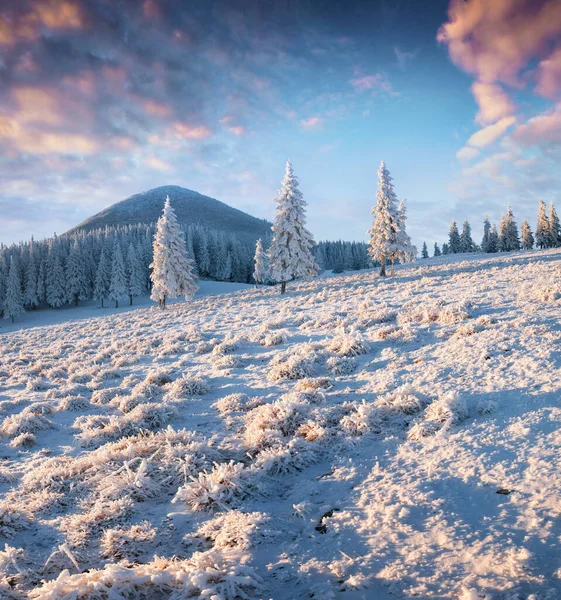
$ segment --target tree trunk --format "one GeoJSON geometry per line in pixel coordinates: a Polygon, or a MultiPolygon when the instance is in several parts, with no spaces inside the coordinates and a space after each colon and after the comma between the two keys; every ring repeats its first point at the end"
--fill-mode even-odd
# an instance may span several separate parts
{"type": "Polygon", "coordinates": [[[115,300],[115,308],[118,308],[118,300],[115,300]]]}
{"type": "Polygon", "coordinates": [[[393,260],[390,262],[392,262],[391,275],[394,275],[395,271],[395,259],[391,259],[393,260]]]}
{"type": "Polygon", "coordinates": [[[161,302],[161,308],[164,309],[166,308],[166,298],[165,295],[161,302]]]}
{"type": "Polygon", "coordinates": [[[286,281],[282,281],[281,284],[281,294],[285,294],[286,290],[286,281]]]}
{"type": "Polygon", "coordinates": [[[104,299],[102,296],[101,301],[101,308],[104,308],[104,299]]]}
{"type": "Polygon", "coordinates": [[[381,265],[380,276],[386,276],[386,260],[385,255],[383,258],[382,256],[381,265]]]}
{"type": "Polygon", "coordinates": [[[14,323],[15,322],[15,318],[13,315],[11,318],[11,322],[14,323]]]}
{"type": "Polygon", "coordinates": [[[133,296],[131,295],[129,295],[129,306],[132,306],[133,304],[133,296]]]}

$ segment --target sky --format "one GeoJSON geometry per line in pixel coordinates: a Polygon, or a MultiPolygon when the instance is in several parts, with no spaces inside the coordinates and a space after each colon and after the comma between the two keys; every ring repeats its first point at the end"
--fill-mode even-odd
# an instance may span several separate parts
{"type": "Polygon", "coordinates": [[[383,159],[392,174],[398,198],[407,200],[409,232],[417,245],[445,241],[451,220],[470,220],[477,241],[485,214],[497,222],[509,202],[519,223],[526,218],[534,228],[538,200],[561,202],[561,0],[193,0],[0,0],[0,242],[9,243],[61,233],[98,211],[133,194],[165,184],[184,186],[271,221],[286,159],[290,158],[308,204],[308,227],[317,239],[366,240],[376,193],[378,164],[383,159]]]}

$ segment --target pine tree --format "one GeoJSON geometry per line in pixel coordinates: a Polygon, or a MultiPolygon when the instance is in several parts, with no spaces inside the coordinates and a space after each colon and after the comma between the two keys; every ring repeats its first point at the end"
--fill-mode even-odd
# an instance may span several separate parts
{"type": "Polygon", "coordinates": [[[539,200],[539,205],[535,235],[535,244],[541,249],[547,248],[550,240],[550,232],[549,221],[546,212],[546,206],[543,200],[539,200]]]}
{"type": "Polygon", "coordinates": [[[391,274],[394,274],[395,261],[398,260],[403,263],[414,261],[417,253],[416,247],[412,245],[411,240],[406,230],[406,201],[402,200],[399,205],[397,211],[397,222],[398,230],[396,236],[395,246],[390,258],[391,258],[392,267],[391,274]]]}
{"type": "Polygon", "coordinates": [[[290,160],[288,160],[278,197],[275,201],[277,205],[275,220],[272,227],[273,237],[269,251],[269,259],[270,275],[273,280],[281,283],[281,294],[285,294],[287,282],[294,279],[318,274],[319,268],[315,262],[311,250],[314,245],[312,234],[306,229],[306,203],[299,188],[299,180],[294,174],[290,160]]]}
{"type": "Polygon", "coordinates": [[[391,257],[397,242],[397,234],[399,230],[399,218],[396,205],[397,199],[394,189],[391,176],[383,160],[378,170],[378,188],[376,196],[377,200],[376,205],[372,208],[371,213],[374,217],[372,228],[367,232],[370,236],[369,247],[369,253],[373,260],[380,262],[381,266],[380,276],[386,276],[386,260],[391,257]]]}
{"type": "Polygon", "coordinates": [[[77,307],[80,300],[86,300],[87,296],[84,291],[86,274],[80,246],[77,238],[75,238],[73,245],[68,258],[66,270],[67,300],[70,304],[74,302],[77,307]]]}
{"type": "Polygon", "coordinates": [[[448,247],[450,253],[459,253],[461,250],[461,241],[456,222],[453,220],[449,232],[449,242],[448,247]]]}
{"type": "Polygon", "coordinates": [[[34,252],[33,251],[33,244],[30,244],[29,258],[25,276],[24,305],[33,309],[39,306],[38,284],[38,276],[34,252]]]}
{"type": "Polygon", "coordinates": [[[96,273],[94,287],[93,298],[101,301],[101,308],[104,308],[104,300],[109,294],[109,289],[111,281],[111,262],[108,251],[106,246],[104,245],[101,252],[96,273]]]}
{"type": "Polygon", "coordinates": [[[438,245],[439,244],[435,242],[434,244],[434,248],[433,255],[435,257],[441,256],[442,253],[438,245]]]}
{"type": "Polygon", "coordinates": [[[254,259],[254,266],[253,277],[256,284],[264,284],[267,280],[268,274],[267,257],[263,247],[261,238],[258,238],[256,245],[254,259]]]}
{"type": "Polygon", "coordinates": [[[488,253],[497,253],[499,250],[499,236],[496,225],[494,222],[491,231],[489,235],[488,249],[488,253]]]}
{"type": "Polygon", "coordinates": [[[426,242],[423,242],[421,254],[421,256],[424,260],[425,259],[429,258],[429,255],[427,246],[426,242]]]}
{"type": "Polygon", "coordinates": [[[510,204],[507,206],[507,212],[505,216],[505,225],[501,251],[515,251],[520,250],[520,240],[518,230],[510,204]]]}
{"type": "Polygon", "coordinates": [[[481,251],[485,253],[490,252],[489,247],[491,231],[491,225],[487,215],[485,215],[483,226],[483,230],[484,232],[481,244],[481,251]]]}
{"type": "Polygon", "coordinates": [[[522,242],[522,248],[525,250],[531,250],[534,245],[534,237],[532,233],[531,229],[527,221],[528,220],[524,220],[521,226],[522,242]]]}
{"type": "Polygon", "coordinates": [[[17,317],[24,313],[23,298],[18,265],[15,256],[11,255],[10,266],[8,274],[6,289],[6,294],[4,302],[4,318],[10,318],[13,323],[17,317]]]}
{"type": "Polygon", "coordinates": [[[471,233],[471,227],[466,219],[463,224],[462,232],[460,238],[460,252],[464,253],[473,252],[475,248],[471,233]]]}
{"type": "Polygon", "coordinates": [[[57,308],[63,305],[66,299],[65,280],[65,276],[60,255],[59,244],[53,241],[49,253],[49,262],[47,270],[47,283],[46,287],[47,303],[52,307],[57,308]]]}
{"type": "Polygon", "coordinates": [[[115,240],[113,255],[111,274],[111,278],[109,290],[109,298],[115,302],[115,308],[118,308],[119,300],[127,294],[126,275],[125,267],[120,245],[118,240],[115,240]]]}
{"type": "Polygon", "coordinates": [[[126,265],[126,271],[127,291],[129,298],[129,305],[132,306],[133,302],[133,297],[141,296],[144,290],[141,265],[136,251],[131,241],[128,247],[126,265]]]}
{"type": "Polygon", "coordinates": [[[151,298],[158,303],[161,308],[165,308],[167,299],[182,296],[187,300],[192,298],[197,290],[195,265],[187,253],[184,236],[179,226],[168,195],[165,202],[163,212],[158,221],[154,242],[153,261],[151,265],[152,273],[151,277],[153,284],[151,298]]]}
{"type": "Polygon", "coordinates": [[[442,248],[442,255],[447,255],[451,252],[449,252],[449,247],[447,243],[443,243],[442,248]]]}
{"type": "Polygon", "coordinates": [[[551,201],[549,211],[549,232],[548,239],[549,241],[548,246],[553,248],[561,246],[561,225],[553,203],[551,201]]]}

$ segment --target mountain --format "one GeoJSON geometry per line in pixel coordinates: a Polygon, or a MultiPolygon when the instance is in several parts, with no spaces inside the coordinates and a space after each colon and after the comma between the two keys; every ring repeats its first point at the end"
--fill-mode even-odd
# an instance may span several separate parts
{"type": "Polygon", "coordinates": [[[271,233],[271,223],[263,219],[259,219],[215,199],[182,187],[170,185],[156,188],[137,194],[112,205],[82,222],[68,232],[69,234],[81,231],[89,231],[107,226],[121,226],[142,223],[155,223],[161,214],[167,194],[181,224],[200,224],[212,229],[224,231],[252,241],[259,237],[268,237],[271,233]]]}

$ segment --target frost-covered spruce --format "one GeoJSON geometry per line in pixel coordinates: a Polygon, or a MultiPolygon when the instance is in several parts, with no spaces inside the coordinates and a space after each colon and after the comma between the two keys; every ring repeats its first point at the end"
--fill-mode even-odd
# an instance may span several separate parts
{"type": "Polygon", "coordinates": [[[448,245],[450,253],[459,253],[461,250],[461,241],[457,226],[455,219],[450,226],[449,235],[449,241],[448,245]]]}
{"type": "Polygon", "coordinates": [[[111,281],[111,260],[106,246],[103,246],[100,256],[95,278],[94,287],[94,293],[93,295],[94,299],[101,301],[101,307],[104,308],[104,300],[109,294],[109,289],[111,281]]]}
{"type": "Polygon", "coordinates": [[[539,200],[539,204],[536,229],[535,234],[535,241],[537,246],[542,249],[547,248],[549,243],[550,237],[549,231],[550,231],[549,225],[549,221],[546,212],[546,206],[543,200],[539,200]]]}
{"type": "Polygon", "coordinates": [[[128,247],[126,265],[126,275],[127,291],[129,298],[129,305],[133,305],[133,297],[141,296],[144,291],[143,279],[141,266],[136,249],[131,242],[128,247]]]}
{"type": "Polygon", "coordinates": [[[279,195],[276,200],[277,206],[275,220],[272,227],[273,237],[269,253],[270,278],[275,281],[281,283],[281,293],[285,293],[287,282],[296,278],[318,275],[319,269],[311,252],[314,242],[312,235],[305,227],[306,221],[305,207],[307,205],[299,188],[299,179],[294,175],[290,159],[286,164],[286,169],[279,195]]]}
{"type": "MultiPolygon", "coordinates": [[[[417,249],[411,242],[411,240],[406,230],[406,201],[402,200],[397,210],[398,224],[398,228],[394,250],[391,256],[392,268],[391,274],[394,274],[395,261],[398,260],[402,263],[406,263],[414,261],[417,253],[417,249]]],[[[428,249],[426,254],[428,259],[428,249]]]]}
{"type": "Polygon", "coordinates": [[[23,305],[23,299],[19,274],[19,269],[15,258],[13,255],[11,258],[7,282],[6,293],[4,303],[4,318],[11,319],[12,323],[16,320],[14,319],[25,312],[23,305]]]}
{"type": "Polygon", "coordinates": [[[426,242],[423,242],[421,253],[421,258],[425,259],[429,258],[429,255],[427,246],[426,242]]]}
{"type": "Polygon", "coordinates": [[[520,241],[518,233],[518,229],[509,203],[506,214],[501,217],[501,221],[499,233],[499,249],[506,252],[520,250],[520,241]]]}
{"type": "Polygon", "coordinates": [[[124,297],[127,293],[126,280],[126,275],[124,263],[120,245],[116,240],[114,248],[112,266],[111,279],[109,293],[109,298],[115,301],[115,307],[118,308],[119,299],[124,297]]]}
{"type": "Polygon", "coordinates": [[[188,255],[184,236],[179,226],[168,195],[165,203],[162,216],[158,220],[156,233],[154,239],[154,250],[153,261],[151,265],[151,278],[153,285],[151,295],[152,300],[157,301],[161,308],[165,308],[167,298],[174,298],[182,296],[187,300],[191,299],[197,290],[195,265],[188,255]]]}
{"type": "Polygon", "coordinates": [[[483,228],[484,232],[481,244],[481,248],[482,252],[486,253],[490,252],[489,247],[490,247],[491,225],[487,215],[486,214],[483,223],[484,227],[483,228]]]}
{"type": "Polygon", "coordinates": [[[263,248],[261,237],[257,240],[254,258],[254,268],[253,277],[256,284],[261,284],[267,282],[268,273],[267,256],[263,248]]]}
{"type": "Polygon", "coordinates": [[[383,160],[378,170],[378,180],[377,203],[371,210],[374,220],[371,229],[367,232],[370,236],[369,247],[369,252],[372,259],[381,263],[380,276],[386,276],[386,261],[392,256],[397,244],[397,234],[399,230],[399,219],[397,205],[397,200],[391,176],[383,160]]]}
{"type": "Polygon", "coordinates": [[[531,250],[534,245],[534,237],[531,230],[530,226],[526,220],[524,220],[521,226],[521,231],[522,238],[521,240],[523,250],[531,250]]]}
{"type": "Polygon", "coordinates": [[[67,261],[66,272],[67,299],[68,303],[74,303],[77,307],[79,302],[87,299],[87,290],[85,285],[86,277],[85,266],[79,241],[75,238],[67,261]]]}
{"type": "Polygon", "coordinates": [[[437,242],[435,242],[434,245],[433,256],[436,257],[441,256],[441,254],[442,254],[437,242]]]}
{"type": "Polygon", "coordinates": [[[471,227],[468,221],[466,219],[463,224],[463,228],[460,237],[460,252],[464,253],[473,252],[475,249],[475,245],[472,238],[471,231],[471,227]]]}
{"type": "Polygon", "coordinates": [[[555,209],[553,202],[551,201],[549,211],[549,240],[548,247],[559,247],[561,244],[561,226],[560,221],[555,209]]]}
{"type": "Polygon", "coordinates": [[[34,242],[32,237],[29,252],[29,256],[25,278],[24,304],[28,307],[35,308],[39,305],[38,282],[38,276],[37,265],[34,252],[33,251],[33,246],[34,242]]]}
{"type": "Polygon", "coordinates": [[[62,306],[65,302],[65,277],[60,254],[60,247],[55,237],[50,246],[49,257],[46,278],[46,291],[47,301],[50,306],[56,308],[62,306]]]}

